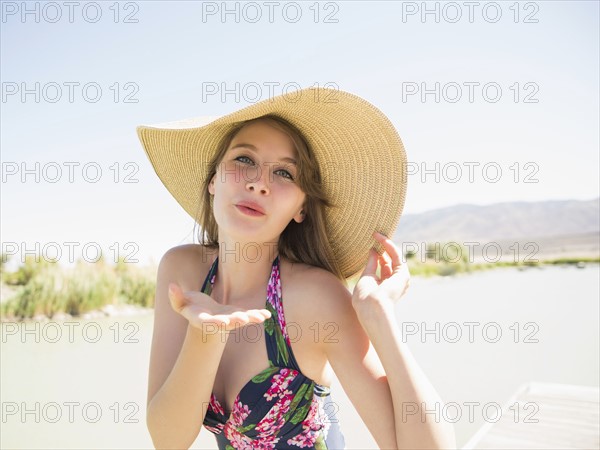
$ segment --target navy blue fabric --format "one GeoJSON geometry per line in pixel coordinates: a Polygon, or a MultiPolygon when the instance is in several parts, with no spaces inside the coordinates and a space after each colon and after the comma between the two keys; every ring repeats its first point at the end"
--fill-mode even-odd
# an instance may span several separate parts
{"type": "MultiPolygon", "coordinates": [[[[281,292],[281,280],[279,274],[279,255],[272,262],[272,269],[267,288],[266,308],[271,312],[271,317],[263,322],[269,366],[250,380],[238,394],[231,413],[227,415],[216,397],[212,394],[203,425],[215,435],[220,450],[245,449],[344,449],[346,444],[337,419],[338,405],[332,400],[330,388],[319,384],[302,374],[293,353],[287,332],[281,292]]],[[[213,263],[202,287],[202,292],[210,295],[217,273],[218,257],[213,263]]]]}

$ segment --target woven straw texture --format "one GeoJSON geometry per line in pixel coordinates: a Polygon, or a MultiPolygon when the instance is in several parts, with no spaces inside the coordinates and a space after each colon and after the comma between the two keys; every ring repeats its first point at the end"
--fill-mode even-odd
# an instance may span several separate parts
{"type": "Polygon", "coordinates": [[[372,236],[374,230],[391,237],[399,222],[405,200],[407,184],[405,149],[395,128],[386,116],[369,102],[348,92],[323,88],[309,88],[262,101],[220,118],[205,117],[185,120],[159,125],[137,127],[137,134],[156,173],[167,189],[190,216],[195,220],[201,196],[200,189],[208,173],[208,166],[216,152],[217,145],[235,123],[269,114],[275,114],[294,124],[303,134],[311,148],[320,167],[324,190],[335,206],[325,211],[330,242],[343,274],[348,278],[364,269],[370,248],[375,247],[380,255],[384,250],[372,236]]]}

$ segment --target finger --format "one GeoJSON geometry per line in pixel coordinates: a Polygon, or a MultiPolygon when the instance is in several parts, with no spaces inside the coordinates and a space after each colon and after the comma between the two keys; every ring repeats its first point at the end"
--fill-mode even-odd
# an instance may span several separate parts
{"type": "Polygon", "coordinates": [[[377,275],[378,256],[376,251],[372,248],[369,251],[369,255],[366,266],[356,284],[354,290],[357,292],[369,292],[376,288],[379,285],[380,279],[377,275]]]}
{"type": "Polygon", "coordinates": [[[369,251],[369,255],[366,266],[361,276],[361,278],[364,276],[369,276],[376,277],[376,273],[378,261],[378,257],[377,253],[374,249],[370,249],[369,251]]]}
{"type": "Polygon", "coordinates": [[[230,320],[230,324],[234,324],[242,326],[251,323],[258,323],[262,322],[266,319],[264,315],[259,312],[259,310],[240,310],[232,313],[228,315],[230,320]]]}
{"type": "Polygon", "coordinates": [[[229,314],[228,317],[230,321],[230,324],[237,324],[241,325],[245,324],[249,321],[249,317],[247,313],[244,311],[239,310],[241,311],[236,311],[229,314]]]}
{"type": "Polygon", "coordinates": [[[271,317],[271,313],[268,310],[264,309],[251,309],[253,310],[248,310],[247,313],[251,318],[257,321],[263,321],[268,319],[271,317]]]}
{"type": "Polygon", "coordinates": [[[390,256],[386,253],[384,252],[383,254],[379,256],[380,258],[381,264],[382,266],[386,265],[391,267],[392,262],[390,256]]]}
{"type": "Polygon", "coordinates": [[[393,242],[393,241],[380,233],[374,231],[374,236],[377,240],[381,242],[384,247],[391,258],[392,268],[393,269],[400,266],[401,260],[400,253],[397,247],[393,242]]]}
{"type": "Polygon", "coordinates": [[[207,312],[201,312],[195,316],[202,321],[207,323],[222,324],[228,325],[231,321],[229,315],[219,314],[214,315],[207,312]]]}
{"type": "Polygon", "coordinates": [[[382,261],[381,266],[381,277],[382,279],[386,279],[390,277],[393,271],[392,270],[390,264],[385,258],[381,257],[382,261]]]}

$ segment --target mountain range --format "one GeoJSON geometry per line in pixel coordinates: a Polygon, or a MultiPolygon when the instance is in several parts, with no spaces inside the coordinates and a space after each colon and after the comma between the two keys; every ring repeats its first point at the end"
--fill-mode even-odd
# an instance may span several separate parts
{"type": "Polygon", "coordinates": [[[538,247],[537,253],[550,257],[586,256],[591,257],[600,255],[600,197],[589,200],[554,200],[530,202],[521,201],[496,203],[487,205],[459,204],[415,214],[403,214],[393,237],[394,243],[444,243],[450,241],[460,243],[477,242],[482,245],[493,242],[509,252],[514,252],[514,246],[517,242],[522,252],[528,243],[538,247]]]}

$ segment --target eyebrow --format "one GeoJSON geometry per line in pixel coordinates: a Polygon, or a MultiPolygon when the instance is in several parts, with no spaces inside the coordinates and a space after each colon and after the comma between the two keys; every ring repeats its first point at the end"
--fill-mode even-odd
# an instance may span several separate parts
{"type": "MultiPolygon", "coordinates": [[[[255,153],[259,153],[256,147],[251,144],[241,143],[240,143],[229,149],[232,150],[242,147],[250,150],[255,153]]],[[[297,165],[297,161],[295,159],[287,157],[285,157],[280,159],[280,161],[288,162],[294,165],[297,165]]]]}

